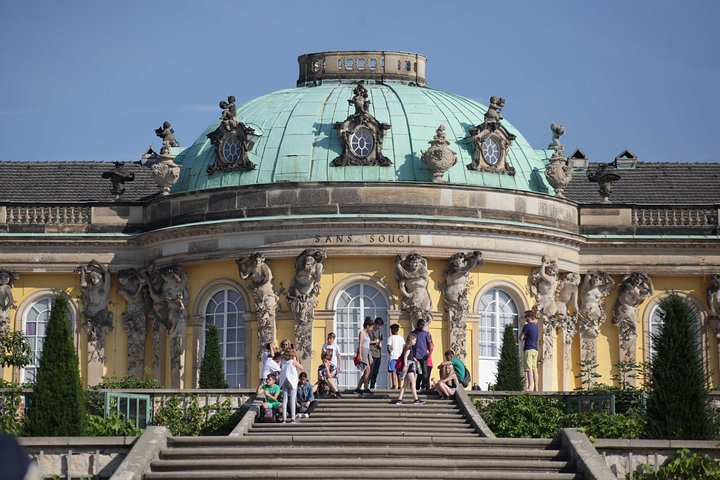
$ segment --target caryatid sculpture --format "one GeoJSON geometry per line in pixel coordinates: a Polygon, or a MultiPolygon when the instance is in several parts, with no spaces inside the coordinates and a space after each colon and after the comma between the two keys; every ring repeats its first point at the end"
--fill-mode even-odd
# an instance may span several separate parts
{"type": "Polygon", "coordinates": [[[605,272],[590,270],[585,275],[580,290],[580,298],[578,314],[578,322],[581,344],[581,360],[596,363],[597,356],[596,349],[596,340],[599,335],[601,325],[606,320],[605,309],[605,299],[609,294],[615,282],[613,278],[605,272]]]}
{"type": "Polygon", "coordinates": [[[717,338],[720,340],[720,274],[711,274],[710,284],[707,290],[707,304],[709,312],[709,317],[710,323],[717,338]]]}
{"type": "Polygon", "coordinates": [[[400,291],[403,295],[402,305],[401,309],[409,314],[414,327],[419,319],[423,319],[426,327],[432,322],[432,303],[428,288],[430,280],[427,265],[427,260],[417,253],[412,253],[404,257],[401,255],[396,255],[396,277],[400,291]]]}
{"type": "Polygon", "coordinates": [[[147,313],[151,305],[151,301],[147,287],[148,280],[146,272],[142,269],[131,268],[118,271],[119,293],[126,302],[126,309],[122,314],[122,319],[128,338],[128,376],[140,379],[143,375],[144,365],[144,352],[147,329],[147,313]]]}
{"type": "Polygon", "coordinates": [[[479,251],[455,253],[450,259],[448,269],[444,271],[445,279],[443,294],[444,307],[447,312],[450,326],[450,333],[449,348],[457,355],[464,358],[466,354],[466,320],[469,309],[467,286],[469,278],[469,272],[474,268],[482,264],[482,255],[479,251]]]}
{"type": "Polygon", "coordinates": [[[171,386],[175,388],[182,388],[181,382],[183,366],[183,360],[185,349],[185,335],[189,314],[187,309],[189,298],[187,273],[181,267],[171,266],[162,269],[161,274],[163,281],[162,293],[167,305],[167,315],[170,326],[169,330],[170,346],[171,386]]]}
{"type": "Polygon", "coordinates": [[[103,364],[105,360],[104,349],[106,336],[113,327],[113,313],[108,310],[108,305],[111,288],[111,274],[108,268],[104,267],[92,259],[87,265],[82,265],[76,268],[75,272],[80,274],[81,298],[83,306],[82,314],[88,327],[89,359],[103,364]]]}
{"type": "Polygon", "coordinates": [[[552,380],[555,369],[553,363],[553,354],[556,331],[558,326],[556,317],[557,307],[555,297],[558,281],[558,267],[556,261],[547,256],[543,256],[541,266],[533,269],[529,281],[529,289],[536,302],[536,308],[537,316],[542,320],[542,360],[543,370],[542,381],[544,390],[550,389],[552,385],[552,380]]]}
{"type": "Polygon", "coordinates": [[[320,281],[327,255],[323,250],[306,249],[297,257],[295,275],[289,287],[287,294],[288,305],[295,315],[295,346],[303,361],[312,355],[312,327],[314,316],[314,310],[317,305],[317,297],[320,291],[320,281]]]}
{"type": "Polygon", "coordinates": [[[718,348],[720,352],[720,274],[711,274],[710,284],[707,290],[707,304],[709,312],[709,322],[718,341],[718,348]]]}
{"type": "MultiPolygon", "coordinates": [[[[236,260],[240,277],[246,279],[255,296],[255,307],[258,324],[258,345],[263,346],[269,343],[274,343],[276,328],[276,315],[279,297],[275,292],[272,285],[273,276],[270,268],[266,262],[264,255],[258,252],[236,260]]],[[[263,350],[259,348],[258,359],[263,350]]]]}
{"type": "Polygon", "coordinates": [[[621,280],[618,287],[618,295],[613,312],[613,322],[618,328],[620,347],[620,362],[635,362],[637,334],[637,307],[654,293],[654,288],[650,278],[645,272],[632,272],[621,280]]]}
{"type": "Polygon", "coordinates": [[[156,378],[161,378],[162,362],[164,358],[163,335],[163,329],[169,333],[171,326],[168,314],[167,303],[163,294],[164,282],[161,269],[157,269],[151,264],[145,268],[148,284],[148,291],[151,301],[151,307],[148,311],[148,315],[152,326],[152,338],[153,368],[156,378]]]}
{"type": "Polygon", "coordinates": [[[3,334],[9,332],[9,327],[10,323],[9,312],[10,309],[16,307],[14,297],[12,293],[13,283],[16,280],[20,278],[18,273],[5,270],[0,270],[0,333],[3,334]]]}
{"type": "Polygon", "coordinates": [[[564,364],[563,389],[567,391],[571,389],[570,381],[573,377],[572,366],[572,342],[577,330],[577,314],[579,310],[578,301],[578,293],[580,281],[580,277],[579,273],[570,272],[560,274],[556,294],[556,323],[560,328],[563,334],[564,350],[564,364]],[[573,308],[574,315],[570,315],[569,307],[573,308]]]}

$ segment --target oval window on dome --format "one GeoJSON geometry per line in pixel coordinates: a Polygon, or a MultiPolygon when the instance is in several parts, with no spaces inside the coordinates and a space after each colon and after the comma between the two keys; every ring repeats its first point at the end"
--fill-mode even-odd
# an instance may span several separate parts
{"type": "Polygon", "coordinates": [[[222,149],[222,156],[221,160],[225,163],[232,164],[236,163],[240,158],[241,154],[241,142],[239,137],[234,136],[229,138],[228,138],[223,142],[222,149]]]}
{"type": "Polygon", "coordinates": [[[501,149],[500,145],[497,140],[491,137],[488,137],[483,141],[482,146],[482,155],[484,160],[490,165],[496,165],[500,158],[501,153],[501,149]]]}
{"type": "Polygon", "coordinates": [[[372,150],[374,145],[374,139],[372,134],[368,128],[358,128],[350,137],[350,147],[352,152],[355,156],[364,158],[368,156],[372,150]]]}

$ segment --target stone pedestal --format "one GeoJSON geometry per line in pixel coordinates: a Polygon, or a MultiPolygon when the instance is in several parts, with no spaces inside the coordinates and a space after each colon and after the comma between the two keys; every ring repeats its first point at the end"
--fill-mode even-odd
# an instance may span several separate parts
{"type": "Polygon", "coordinates": [[[542,374],[540,380],[540,386],[539,390],[544,391],[553,391],[553,385],[554,373],[556,372],[554,351],[557,338],[555,328],[542,326],[542,338],[543,342],[542,353],[542,374]]]}
{"type": "Polygon", "coordinates": [[[93,386],[101,383],[104,372],[104,348],[99,347],[95,342],[88,342],[87,367],[87,378],[88,386],[93,386]]]}

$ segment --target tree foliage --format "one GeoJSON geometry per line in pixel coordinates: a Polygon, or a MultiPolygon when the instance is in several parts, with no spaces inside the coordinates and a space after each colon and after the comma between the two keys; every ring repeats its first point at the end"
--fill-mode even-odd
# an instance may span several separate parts
{"type": "Polygon", "coordinates": [[[497,366],[496,383],[494,389],[498,391],[523,391],[525,384],[524,374],[521,367],[518,350],[518,346],[512,325],[508,324],[505,327],[501,350],[501,354],[497,366]]]}
{"type": "Polygon", "coordinates": [[[44,342],[31,403],[25,422],[26,433],[31,436],[78,436],[85,433],[86,416],[83,393],[78,368],[78,359],[74,347],[68,317],[68,300],[63,294],[55,297],[46,331],[47,335],[44,342]]]}
{"type": "Polygon", "coordinates": [[[223,362],[221,354],[218,330],[215,325],[209,325],[206,331],[204,356],[200,367],[199,384],[200,388],[213,389],[221,389],[228,388],[223,367],[223,362]]]}
{"type": "Polygon", "coordinates": [[[31,363],[32,357],[32,353],[31,346],[25,334],[21,331],[13,331],[0,334],[0,365],[3,367],[13,366],[14,367],[22,368],[31,363]]]}
{"type": "Polygon", "coordinates": [[[662,300],[659,305],[664,314],[663,325],[660,334],[652,338],[654,353],[650,368],[649,395],[647,401],[646,435],[650,438],[671,439],[712,439],[715,424],[709,407],[707,383],[698,342],[699,337],[697,315],[694,309],[682,298],[673,294],[662,300]]]}

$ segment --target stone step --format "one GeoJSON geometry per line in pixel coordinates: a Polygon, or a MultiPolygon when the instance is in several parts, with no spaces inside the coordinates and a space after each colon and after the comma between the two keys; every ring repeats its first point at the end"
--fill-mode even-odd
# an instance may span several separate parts
{"type": "MultiPolygon", "coordinates": [[[[551,460],[499,459],[480,458],[476,459],[446,459],[433,457],[381,458],[356,458],[352,456],[328,457],[322,457],[322,468],[327,469],[334,469],[355,467],[370,470],[392,468],[397,470],[402,468],[413,469],[440,468],[451,470],[492,470],[496,469],[509,470],[523,470],[537,472],[558,472],[567,467],[567,462],[551,460]]],[[[241,459],[201,459],[161,460],[152,462],[152,471],[222,470],[257,468],[269,468],[274,462],[269,463],[267,458],[245,458],[241,459]]],[[[297,470],[318,469],[315,459],[309,458],[304,461],[297,461],[287,466],[288,469],[297,470]]],[[[282,469],[283,465],[273,465],[273,468],[282,469]]]]}
{"type": "MultiPolygon", "coordinates": [[[[190,437],[170,437],[167,441],[168,448],[227,447],[241,447],[251,444],[257,445],[268,444],[276,446],[282,445],[284,449],[295,447],[292,443],[303,446],[330,445],[338,447],[378,446],[379,440],[375,435],[366,436],[356,435],[298,435],[274,435],[270,438],[266,439],[261,436],[226,436],[190,437]]],[[[402,444],[409,446],[413,445],[428,446],[462,446],[485,447],[525,448],[552,449],[555,444],[551,439],[488,438],[476,436],[467,436],[455,438],[449,438],[433,436],[426,436],[425,438],[411,437],[402,437],[402,444]]],[[[400,438],[396,435],[391,443],[385,443],[388,447],[392,447],[400,443],[400,438]]]]}
{"type": "MultiPolygon", "coordinates": [[[[279,432],[270,433],[263,431],[249,431],[245,436],[253,437],[284,438],[288,436],[295,437],[299,435],[311,435],[325,438],[338,435],[345,435],[350,436],[354,435],[369,436],[373,436],[376,440],[385,441],[389,438],[396,438],[392,436],[383,437],[387,433],[387,429],[367,429],[349,430],[345,429],[335,430],[311,430],[313,429],[299,430],[290,428],[279,432]]],[[[406,429],[402,434],[403,437],[412,437],[427,438],[430,433],[434,437],[446,437],[461,438],[475,435],[472,430],[452,430],[427,432],[421,429],[410,430],[406,429]]]]}
{"type": "Polygon", "coordinates": [[[396,480],[400,477],[404,480],[446,479],[461,480],[471,479],[476,480],[582,480],[582,475],[574,473],[540,472],[489,470],[459,470],[443,468],[428,468],[421,470],[407,468],[385,468],[375,469],[370,473],[365,468],[341,469],[310,469],[304,470],[296,469],[294,465],[290,465],[285,469],[280,469],[275,466],[258,469],[206,470],[200,470],[177,472],[158,472],[152,471],[145,474],[144,479],[149,480],[244,479],[334,479],[367,479],[370,475],[373,480],[396,480]]]}
{"type": "MultiPolygon", "coordinates": [[[[469,425],[468,421],[461,417],[442,418],[434,417],[425,418],[419,421],[411,417],[370,418],[366,419],[359,418],[351,419],[344,418],[330,419],[317,417],[313,414],[308,418],[303,418],[299,419],[300,423],[304,425],[309,425],[344,426],[352,428],[366,426],[385,426],[389,431],[393,431],[392,428],[399,428],[403,426],[416,426],[420,425],[431,426],[456,426],[469,425]]],[[[252,428],[267,429],[272,429],[283,423],[279,423],[255,423],[252,428]]]]}
{"type": "Polygon", "coordinates": [[[378,407],[365,407],[361,408],[349,407],[334,407],[331,409],[322,408],[317,408],[313,414],[318,415],[340,416],[349,415],[375,415],[394,416],[401,413],[412,414],[423,414],[452,415],[461,416],[462,412],[458,409],[454,408],[439,408],[425,405],[411,406],[388,406],[378,407]]]}
{"type": "MultiPolygon", "coordinates": [[[[304,459],[321,457],[330,458],[346,456],[354,458],[384,457],[397,458],[409,457],[416,458],[418,453],[418,447],[395,444],[383,446],[367,446],[361,449],[354,449],[351,456],[348,448],[334,445],[308,446],[297,444],[295,445],[283,445],[282,453],[284,458],[297,458],[304,459]]],[[[433,458],[468,458],[523,459],[566,460],[565,452],[555,449],[550,449],[515,447],[510,448],[500,445],[498,446],[470,447],[447,446],[443,447],[435,446],[431,450],[433,458]]],[[[241,458],[245,457],[254,458],[267,458],[276,459],[278,455],[278,449],[276,444],[269,446],[260,446],[247,443],[230,447],[171,448],[161,450],[160,459],[191,458],[241,458]]]]}

